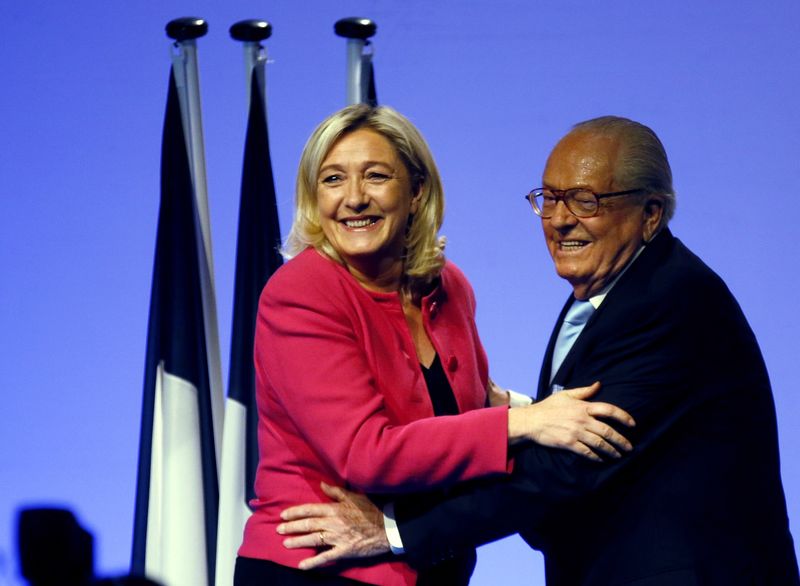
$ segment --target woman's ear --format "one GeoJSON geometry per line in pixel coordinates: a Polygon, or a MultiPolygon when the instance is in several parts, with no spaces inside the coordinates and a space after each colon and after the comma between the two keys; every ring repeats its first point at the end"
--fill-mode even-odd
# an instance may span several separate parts
{"type": "Polygon", "coordinates": [[[413,195],[411,199],[410,208],[410,214],[414,215],[418,211],[419,207],[422,197],[423,184],[421,182],[416,188],[415,194],[412,190],[413,195]]]}

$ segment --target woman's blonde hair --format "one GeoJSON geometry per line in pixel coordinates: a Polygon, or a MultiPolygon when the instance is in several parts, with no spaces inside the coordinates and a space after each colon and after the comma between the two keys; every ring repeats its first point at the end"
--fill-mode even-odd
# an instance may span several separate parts
{"type": "Polygon", "coordinates": [[[444,195],[439,173],[429,148],[423,137],[409,120],[390,107],[359,104],[349,106],[331,115],[317,127],[304,147],[298,170],[296,185],[295,218],[284,248],[284,254],[292,257],[308,247],[314,247],[338,262],[345,264],[325,236],[320,224],[317,203],[317,187],[319,171],[324,160],[337,141],[346,135],[360,129],[369,129],[385,137],[394,147],[407,169],[413,194],[419,193],[419,204],[406,232],[406,248],[403,272],[403,289],[417,294],[440,273],[445,261],[443,252],[445,239],[438,236],[444,213],[444,195]]]}

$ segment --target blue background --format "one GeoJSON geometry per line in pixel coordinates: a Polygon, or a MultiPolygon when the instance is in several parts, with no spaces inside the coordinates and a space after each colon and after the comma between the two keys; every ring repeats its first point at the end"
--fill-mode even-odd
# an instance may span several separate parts
{"type": "MultiPolygon", "coordinates": [[[[227,27],[243,18],[264,18],[273,23],[267,88],[274,169],[284,235],[290,225],[295,170],[303,144],[314,126],[345,101],[345,41],[332,33],[333,22],[344,16],[367,16],[379,23],[374,45],[379,100],[407,114],[427,137],[441,169],[447,194],[448,255],[471,277],[479,302],[479,325],[496,381],[521,391],[533,392],[546,340],[569,287],[555,276],[537,222],[521,196],[538,184],[548,151],[573,122],[604,114],[619,114],[650,124],[662,139],[671,158],[679,199],[672,230],[723,276],[739,300],[760,341],[774,385],[782,453],[782,470],[794,535],[800,534],[800,435],[795,420],[800,407],[796,384],[799,317],[780,308],[798,303],[800,246],[796,228],[799,141],[800,5],[796,0],[749,1],[551,0],[404,0],[229,2],[165,0],[155,3],[88,0],[67,3],[5,0],[0,10],[0,185],[0,385],[0,583],[16,583],[14,528],[17,506],[45,503],[71,506],[96,537],[98,574],[125,571],[130,552],[148,304],[158,204],[160,142],[169,67],[169,43],[163,27],[172,18],[196,14],[210,22],[210,33],[198,43],[223,366],[227,370],[238,199],[247,98],[241,46],[228,37],[227,27]]],[[[482,549],[474,584],[542,584],[541,558],[515,537],[482,549]]]]}

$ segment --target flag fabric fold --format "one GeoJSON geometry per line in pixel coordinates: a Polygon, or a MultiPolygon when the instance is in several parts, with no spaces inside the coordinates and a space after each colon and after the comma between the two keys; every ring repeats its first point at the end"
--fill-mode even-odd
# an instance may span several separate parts
{"type": "Polygon", "coordinates": [[[361,94],[366,96],[366,103],[373,107],[377,106],[378,102],[375,79],[375,74],[373,60],[373,55],[370,53],[363,56],[363,66],[366,70],[366,91],[361,94]]]}
{"type": "Polygon", "coordinates": [[[213,586],[218,506],[218,487],[211,398],[199,261],[200,240],[195,196],[175,76],[171,68],[163,135],[161,169],[161,195],[148,327],[144,389],[131,571],[171,586],[213,586]]]}
{"type": "Polygon", "coordinates": [[[283,263],[279,252],[280,234],[273,174],[271,166],[265,101],[259,81],[264,65],[263,61],[253,68],[250,86],[250,101],[242,175],[236,262],[228,396],[226,400],[220,476],[220,512],[217,547],[216,586],[232,586],[236,553],[241,542],[244,525],[250,514],[248,502],[253,496],[255,472],[258,462],[257,429],[257,412],[255,400],[255,376],[253,358],[254,333],[260,293],[271,274],[283,263]]]}

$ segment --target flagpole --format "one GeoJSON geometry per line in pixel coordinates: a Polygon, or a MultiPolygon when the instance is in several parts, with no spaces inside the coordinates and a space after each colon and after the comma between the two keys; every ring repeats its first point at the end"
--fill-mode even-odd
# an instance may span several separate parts
{"type": "Polygon", "coordinates": [[[254,477],[258,461],[257,434],[257,411],[255,399],[255,376],[253,360],[254,332],[259,295],[268,278],[281,262],[277,252],[280,238],[269,150],[266,108],[266,51],[261,42],[271,36],[272,26],[264,20],[244,20],[230,26],[230,37],[243,43],[248,105],[248,116],[242,178],[237,245],[228,394],[225,403],[220,476],[219,511],[215,586],[232,586],[237,551],[241,543],[245,525],[251,513],[247,503],[253,496],[254,477]]]}
{"type": "Polygon", "coordinates": [[[195,194],[196,210],[203,246],[200,262],[201,282],[208,361],[216,462],[219,467],[224,405],[224,391],[222,380],[221,359],[214,279],[214,272],[204,144],[203,138],[196,39],[205,35],[208,30],[208,23],[201,18],[185,17],[170,21],[166,27],[167,35],[175,41],[172,56],[176,82],[178,89],[184,128],[187,138],[187,146],[195,194]]]}
{"type": "Polygon", "coordinates": [[[265,49],[261,42],[269,38],[272,32],[272,27],[269,22],[256,19],[238,21],[230,27],[230,34],[233,39],[243,43],[246,80],[246,95],[249,101],[251,93],[251,85],[252,74],[255,69],[260,91],[266,104],[266,97],[265,65],[267,58],[265,49]]]}
{"type": "Polygon", "coordinates": [[[204,35],[208,25],[199,18],[172,20],[166,27],[168,36],[174,40],[162,139],[160,202],[149,315],[131,572],[136,575],[145,575],[169,586],[213,586],[219,497],[218,484],[218,455],[210,361],[213,348],[218,365],[219,353],[210,266],[201,227],[201,209],[207,225],[208,217],[196,66],[196,39],[204,35]]]}
{"type": "Polygon", "coordinates": [[[375,34],[377,26],[374,22],[366,18],[351,17],[338,20],[334,26],[334,30],[337,35],[347,39],[346,53],[347,59],[347,104],[364,103],[368,101],[368,81],[365,69],[365,59],[371,59],[371,54],[365,54],[365,48],[371,43],[367,40],[375,34]]]}

